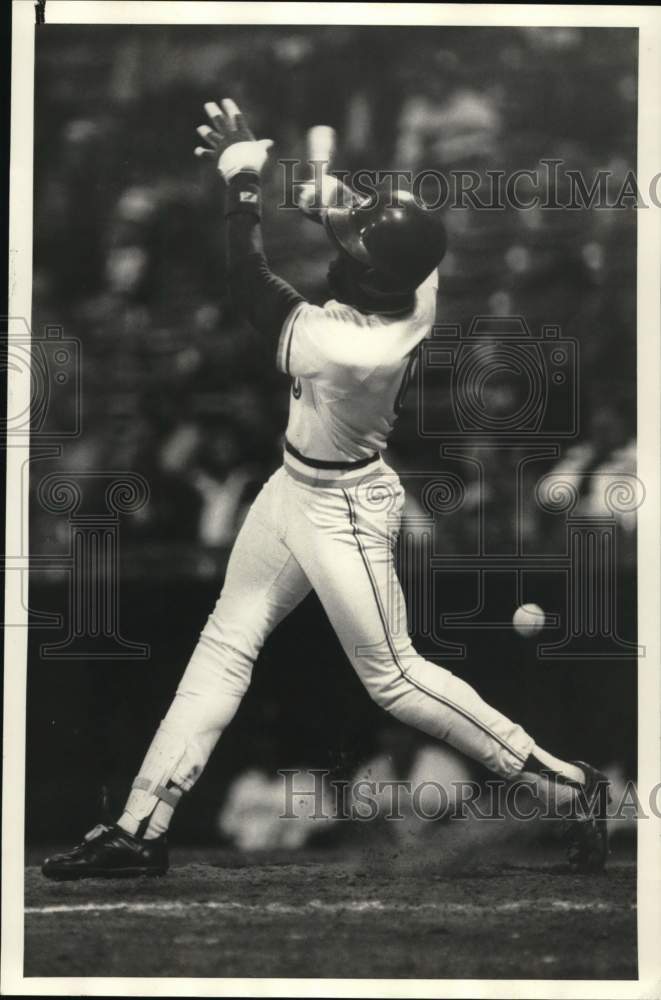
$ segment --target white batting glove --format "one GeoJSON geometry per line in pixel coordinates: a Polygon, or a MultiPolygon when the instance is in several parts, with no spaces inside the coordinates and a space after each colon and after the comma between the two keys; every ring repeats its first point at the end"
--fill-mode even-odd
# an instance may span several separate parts
{"type": "Polygon", "coordinates": [[[268,158],[268,152],[274,143],[271,139],[256,140],[244,121],[243,116],[234,101],[230,99],[225,99],[221,102],[223,110],[214,102],[209,102],[204,105],[206,113],[214,125],[213,129],[206,125],[197,127],[198,135],[208,143],[209,147],[196,147],[194,151],[196,156],[215,160],[217,168],[227,182],[239,172],[247,170],[260,173],[268,158]]]}

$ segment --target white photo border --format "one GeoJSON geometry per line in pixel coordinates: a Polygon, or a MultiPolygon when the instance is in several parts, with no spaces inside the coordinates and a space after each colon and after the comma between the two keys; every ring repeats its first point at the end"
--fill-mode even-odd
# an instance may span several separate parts
{"type": "MultiPolygon", "coordinates": [[[[661,996],[661,820],[652,816],[638,828],[638,981],[514,980],[218,979],[165,978],[27,977],[23,976],[25,736],[27,653],[27,614],[21,598],[21,573],[6,573],[5,618],[17,624],[5,631],[4,729],[2,858],[3,862],[1,993],[23,995],[236,996],[560,998],[655,998],[661,996]]],[[[652,6],[474,4],[166,2],[151,0],[46,0],[46,24],[362,24],[405,25],[638,27],[639,33],[638,176],[645,186],[661,169],[661,131],[658,126],[658,110],[661,105],[661,8],[652,6]]],[[[637,311],[638,389],[638,475],[646,485],[646,500],[639,512],[638,557],[638,641],[647,648],[639,663],[638,724],[639,787],[652,788],[661,778],[661,650],[660,633],[661,525],[660,486],[661,209],[651,205],[638,213],[637,311]]],[[[13,0],[10,184],[9,315],[31,318],[33,214],[32,195],[33,165],[34,51],[35,8],[33,0],[13,0]]],[[[6,555],[11,555],[26,523],[28,499],[21,490],[21,470],[29,456],[29,443],[9,439],[7,453],[6,555]]],[[[29,371],[9,373],[10,407],[29,407],[29,371]]]]}

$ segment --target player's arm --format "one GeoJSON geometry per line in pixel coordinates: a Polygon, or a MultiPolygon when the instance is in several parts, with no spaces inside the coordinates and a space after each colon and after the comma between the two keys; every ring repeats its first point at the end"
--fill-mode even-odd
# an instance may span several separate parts
{"type": "Polygon", "coordinates": [[[276,339],[293,309],[305,300],[295,289],[271,271],[264,253],[261,231],[261,171],[267,160],[271,140],[256,140],[246,125],[236,104],[230,100],[223,100],[222,109],[212,102],[204,106],[213,126],[202,125],[197,130],[209,147],[196,147],[195,155],[215,160],[226,185],[225,198],[226,246],[230,293],[236,306],[257,330],[276,339]]]}

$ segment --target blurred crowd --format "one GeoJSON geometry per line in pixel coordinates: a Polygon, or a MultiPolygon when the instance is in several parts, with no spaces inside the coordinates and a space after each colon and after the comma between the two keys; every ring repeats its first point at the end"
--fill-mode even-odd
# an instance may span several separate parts
{"type": "MultiPolygon", "coordinates": [[[[315,123],[333,124],[339,132],[338,168],[503,171],[534,169],[542,159],[557,159],[591,180],[600,168],[621,179],[636,166],[636,33],[580,28],[519,28],[77,27],[39,33],[36,65],[34,331],[54,323],[82,344],[82,434],[66,443],[58,467],[73,470],[135,470],[150,482],[150,502],[125,521],[124,538],[173,572],[210,573],[227,551],[260,484],[279,461],[290,387],[274,366],[275,344],[265,344],[234,312],[226,291],[220,180],[191,155],[204,101],[231,95],[244,109],[256,134],[275,139],[277,156],[304,159],[306,128],[315,123]],[[177,544],[187,557],[178,565],[172,554],[177,544]]],[[[571,471],[583,511],[601,512],[600,474],[635,471],[635,210],[630,208],[567,210],[445,210],[450,249],[443,263],[438,321],[467,329],[475,316],[523,316],[532,332],[551,324],[578,342],[578,438],[563,440],[537,462],[537,473],[571,471]]],[[[329,249],[323,233],[292,211],[279,210],[284,174],[275,164],[266,180],[264,228],[272,267],[315,301],[323,301],[329,249]]],[[[478,497],[472,492],[444,542],[461,552],[479,503],[496,539],[513,531],[513,471],[525,453],[466,444],[462,469],[484,466],[478,497]]],[[[414,391],[393,438],[390,461],[404,473],[443,468],[438,438],[420,438],[414,391]]],[[[63,544],[65,527],[34,506],[33,546],[44,553],[63,544]]],[[[70,424],[75,394],[54,394],[48,417],[51,429],[70,424]]],[[[523,519],[525,539],[532,547],[548,536],[549,520],[532,509],[523,519]]],[[[507,375],[488,384],[493,408],[511,406],[507,375]]],[[[623,519],[626,552],[633,552],[630,520],[623,519]]]]}

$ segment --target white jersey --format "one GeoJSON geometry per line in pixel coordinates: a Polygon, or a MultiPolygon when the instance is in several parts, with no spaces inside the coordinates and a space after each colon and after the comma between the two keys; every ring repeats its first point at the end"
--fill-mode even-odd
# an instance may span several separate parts
{"type": "Polygon", "coordinates": [[[435,318],[438,275],[435,269],[416,291],[414,309],[403,317],[361,313],[350,305],[331,300],[321,307],[302,302],[294,308],[284,324],[279,341],[277,359],[278,368],[293,378],[289,418],[286,434],[287,440],[301,455],[323,462],[351,462],[365,459],[384,449],[397,417],[398,403],[407,384],[416,347],[429,333],[435,318]]]}

